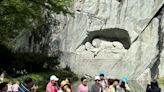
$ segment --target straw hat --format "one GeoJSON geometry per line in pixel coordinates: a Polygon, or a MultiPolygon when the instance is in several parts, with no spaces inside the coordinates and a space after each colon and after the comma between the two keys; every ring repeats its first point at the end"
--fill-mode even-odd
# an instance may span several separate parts
{"type": "Polygon", "coordinates": [[[69,83],[64,80],[60,83],[61,87],[61,88],[65,86],[65,85],[69,85],[69,83]]]}

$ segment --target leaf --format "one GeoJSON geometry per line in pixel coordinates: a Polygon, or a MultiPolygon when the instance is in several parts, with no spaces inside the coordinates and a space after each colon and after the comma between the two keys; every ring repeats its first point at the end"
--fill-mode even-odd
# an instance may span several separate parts
{"type": "Polygon", "coordinates": [[[69,7],[71,6],[72,2],[71,0],[34,0],[0,0],[0,37],[0,42],[4,42],[8,43],[10,41],[18,34],[24,30],[31,31],[36,30],[40,30],[42,24],[47,24],[47,20],[44,13],[45,9],[48,9],[48,11],[52,11],[58,13],[62,12],[65,14],[70,12],[68,8],[69,7]]]}

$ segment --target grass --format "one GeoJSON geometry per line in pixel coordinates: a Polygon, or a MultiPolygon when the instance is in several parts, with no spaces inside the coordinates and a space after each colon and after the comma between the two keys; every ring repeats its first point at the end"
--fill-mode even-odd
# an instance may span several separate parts
{"type": "Polygon", "coordinates": [[[23,80],[27,77],[31,77],[34,81],[38,82],[38,92],[45,92],[45,90],[46,86],[49,81],[49,77],[52,75],[56,75],[59,79],[59,83],[66,78],[72,79],[70,80],[73,82],[74,82],[78,80],[78,77],[72,72],[68,70],[57,70],[53,71],[46,71],[38,73],[33,73],[23,76],[17,78],[13,78],[9,76],[9,77],[6,78],[6,81],[12,80],[13,82],[20,81],[18,82],[23,82],[23,80]]]}

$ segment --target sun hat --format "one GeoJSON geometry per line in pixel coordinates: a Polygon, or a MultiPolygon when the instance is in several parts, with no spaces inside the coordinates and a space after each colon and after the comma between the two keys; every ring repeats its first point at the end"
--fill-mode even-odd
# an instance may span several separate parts
{"type": "Polygon", "coordinates": [[[69,85],[69,83],[67,81],[63,80],[60,84],[61,88],[65,86],[65,85],[69,85]]]}

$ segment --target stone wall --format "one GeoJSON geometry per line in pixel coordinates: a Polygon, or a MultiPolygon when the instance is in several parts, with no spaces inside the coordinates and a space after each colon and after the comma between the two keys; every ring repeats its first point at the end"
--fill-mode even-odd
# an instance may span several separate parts
{"type": "Polygon", "coordinates": [[[24,35],[17,39],[17,43],[16,50],[23,50],[25,47],[27,52],[29,50],[32,52],[36,51],[41,51],[41,46],[46,44],[49,55],[54,55],[54,53],[58,51],[62,52],[60,59],[60,67],[63,68],[69,66],[71,70],[80,76],[87,75],[92,77],[98,74],[99,71],[104,71],[107,77],[115,78],[119,78],[127,75],[130,79],[141,80],[146,77],[149,80],[156,77],[164,77],[164,73],[161,71],[164,69],[163,56],[164,58],[163,45],[163,25],[164,27],[163,18],[164,20],[162,6],[163,8],[164,0],[107,0],[74,0],[74,10],[75,14],[71,15],[63,16],[62,14],[58,15],[57,14],[51,13],[49,17],[50,21],[49,29],[46,30],[46,35],[39,42],[32,44],[27,43],[29,42],[33,42],[33,40],[29,40],[31,35],[24,35]],[[58,25],[53,25],[54,20],[59,21],[58,25]]]}
{"type": "Polygon", "coordinates": [[[69,66],[74,72],[80,75],[88,75],[93,76],[97,75],[99,71],[104,71],[107,76],[115,78],[115,77],[119,78],[123,76],[127,76],[132,79],[137,79],[135,78],[142,79],[143,74],[147,74],[149,79],[154,78],[159,73],[152,73],[147,72],[147,68],[152,72],[154,72],[155,62],[160,62],[163,60],[159,60],[160,51],[159,46],[159,37],[160,39],[159,31],[160,19],[156,17],[159,15],[157,15],[164,2],[163,0],[151,0],[148,2],[145,0],[86,0],[80,0],[76,1],[74,9],[76,12],[74,17],[69,17],[67,21],[66,29],[60,35],[61,42],[60,49],[63,53],[61,60],[61,67],[69,66]]]}

